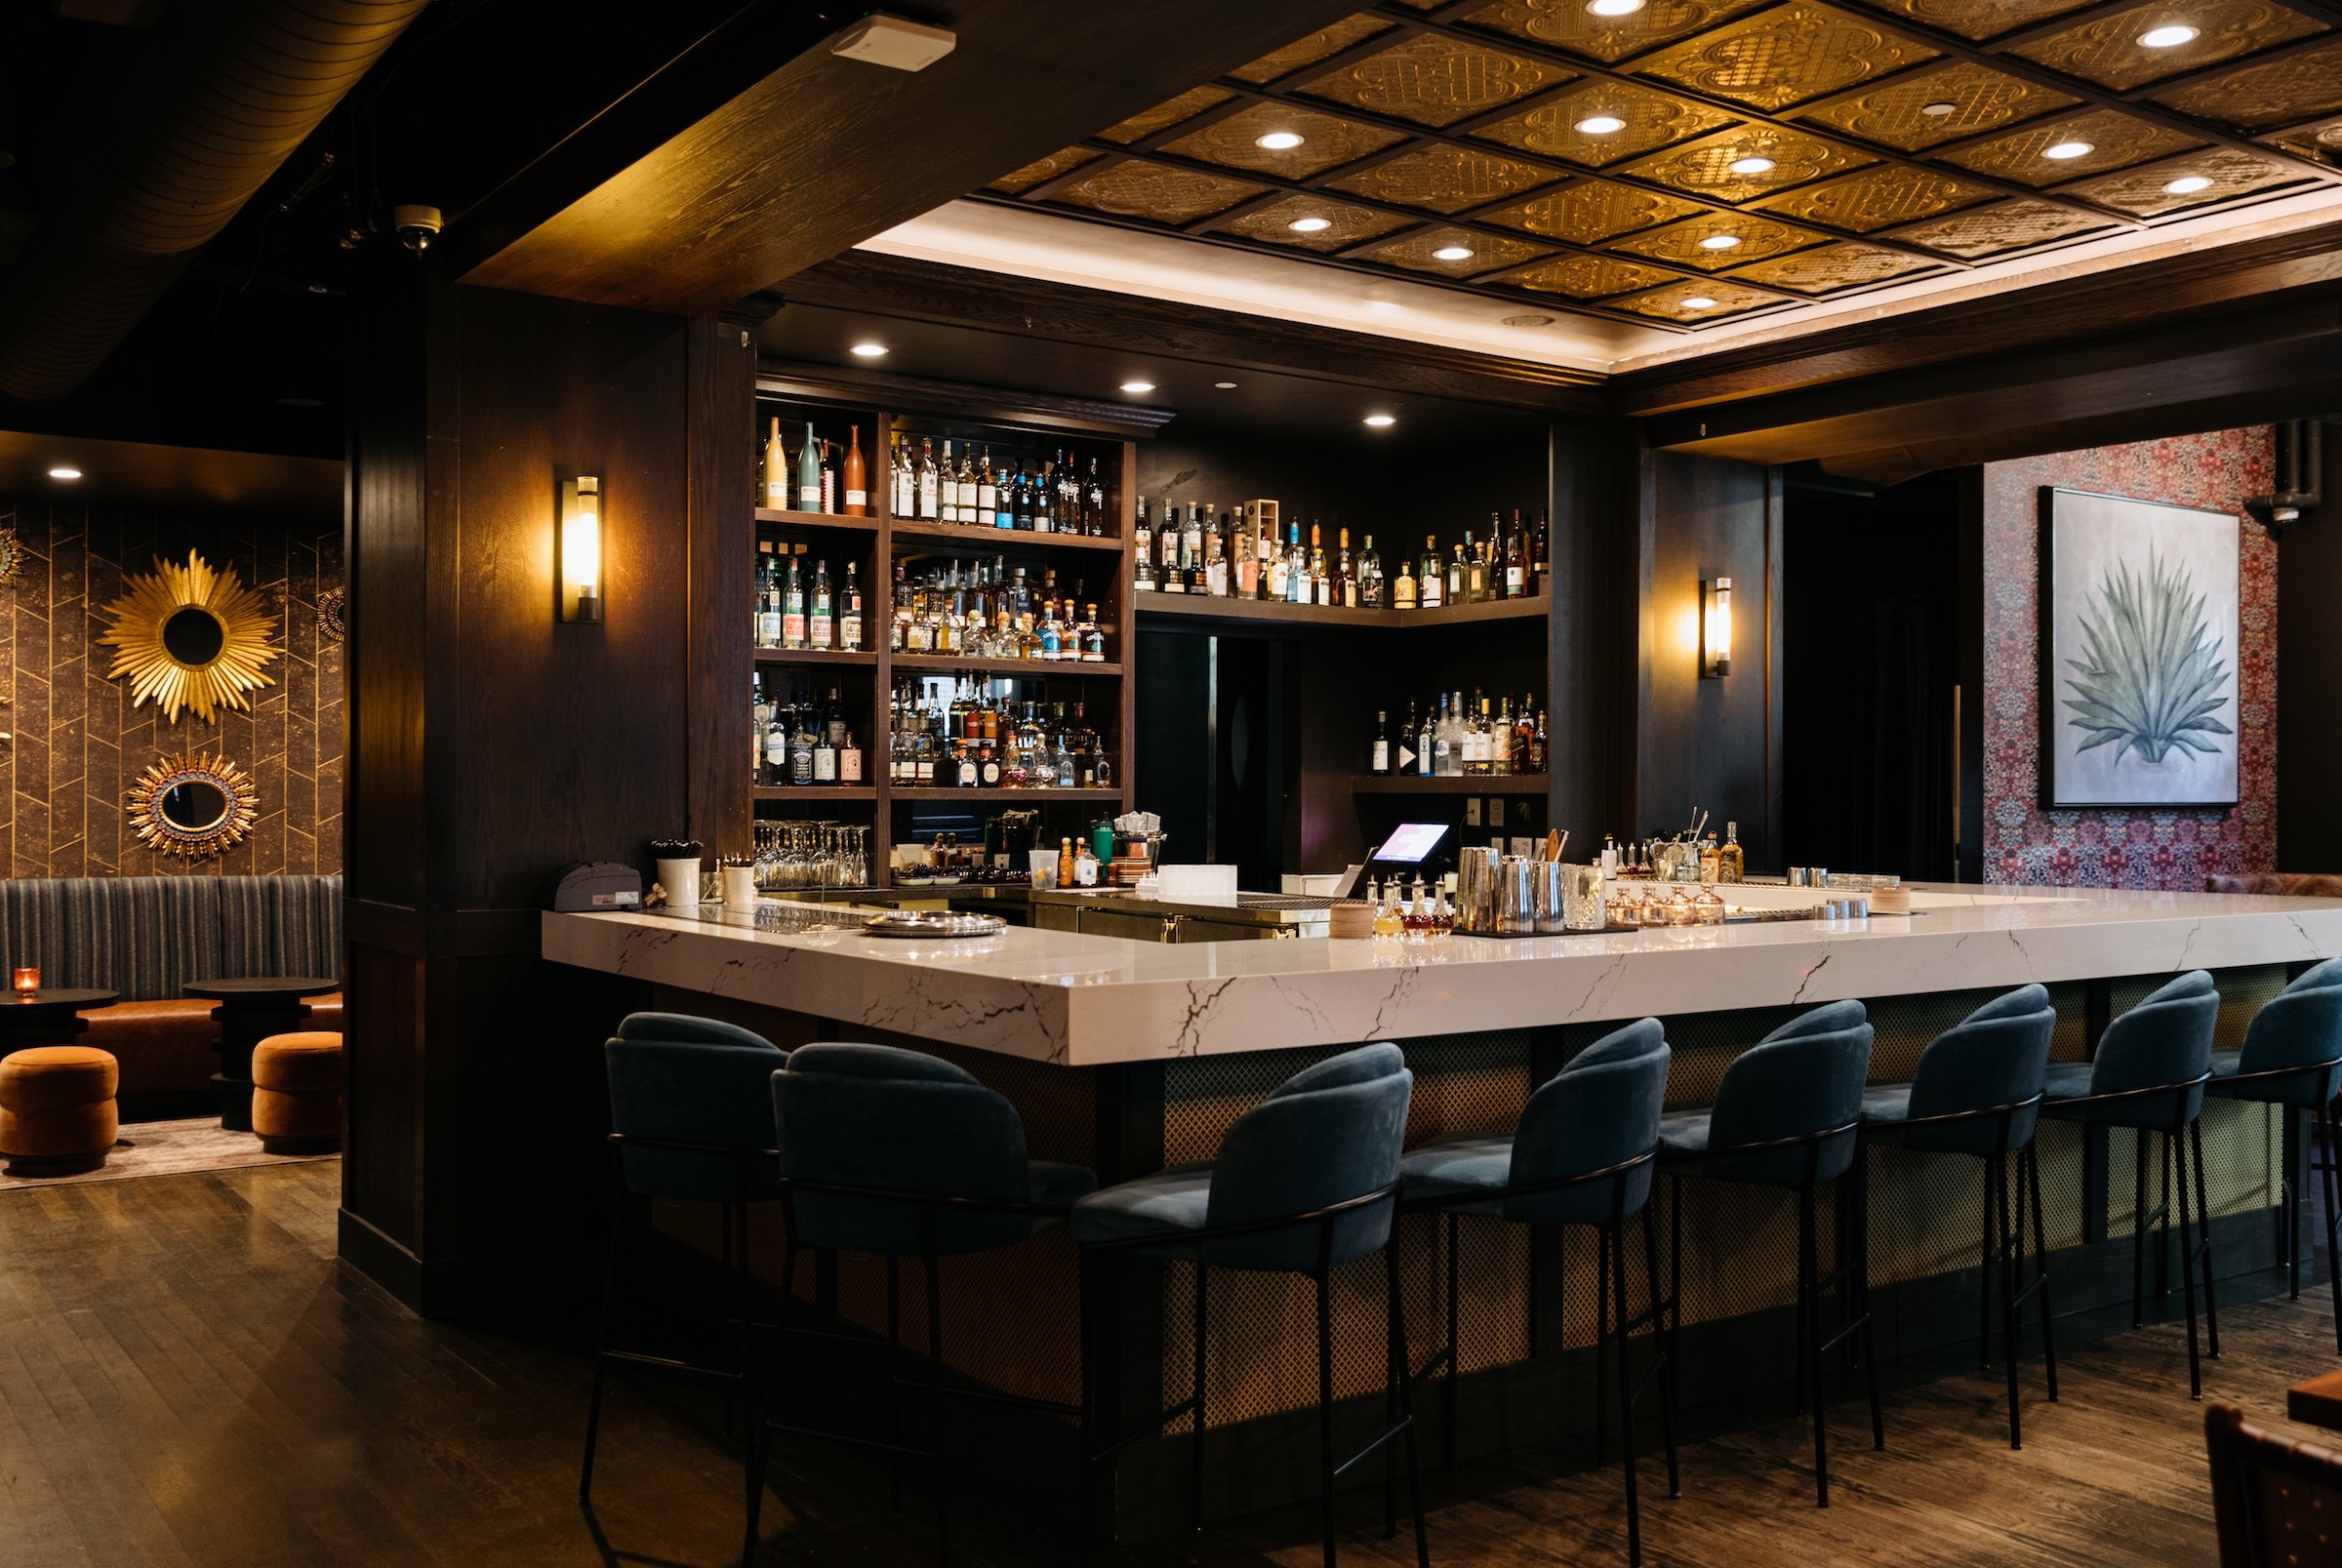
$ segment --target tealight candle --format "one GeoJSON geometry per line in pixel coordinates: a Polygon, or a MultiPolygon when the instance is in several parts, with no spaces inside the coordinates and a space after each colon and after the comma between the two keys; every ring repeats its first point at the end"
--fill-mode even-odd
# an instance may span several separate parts
{"type": "Polygon", "coordinates": [[[40,987],[40,972],[37,967],[20,966],[12,971],[12,989],[20,999],[29,1000],[36,995],[40,987]]]}

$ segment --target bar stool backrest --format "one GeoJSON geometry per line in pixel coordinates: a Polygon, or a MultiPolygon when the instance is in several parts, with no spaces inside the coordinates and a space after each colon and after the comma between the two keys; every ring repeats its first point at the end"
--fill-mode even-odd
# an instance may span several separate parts
{"type": "Polygon", "coordinates": [[[1835,1003],[1793,1020],[1736,1058],[1725,1071],[1712,1111],[1709,1144],[1711,1151],[1848,1129],[1809,1146],[1800,1143],[1712,1162],[1707,1172],[1734,1180],[1795,1187],[1809,1178],[1826,1182],[1843,1174],[1851,1163],[1874,1033],[1859,1001],[1835,1003]]]}
{"type": "MultiPolygon", "coordinates": [[[[2036,1100],[2042,1089],[2057,1019],[2043,986],[2028,985],[1990,1002],[1926,1046],[1915,1074],[1909,1115],[1914,1122],[2036,1100]]],[[[2023,1148],[2032,1139],[2039,1114],[2038,1103],[2009,1113],[2004,1130],[1999,1116],[1973,1116],[1960,1120],[1910,1127],[1900,1139],[1904,1146],[1916,1149],[1985,1156],[2023,1148]]]]}
{"type": "Polygon", "coordinates": [[[1632,1060],[1666,1046],[1664,1027],[1657,1018],[1645,1018],[1615,1029],[1587,1047],[1567,1062],[1561,1071],[1584,1070],[1611,1063],[1632,1060]]]}
{"type": "MultiPolygon", "coordinates": [[[[1212,1168],[1206,1229],[1314,1212],[1396,1183],[1413,1080],[1397,1046],[1377,1043],[1344,1054],[1297,1073],[1237,1119],[1225,1135],[1212,1168]]],[[[1213,1266],[1313,1272],[1320,1263],[1325,1226],[1312,1223],[1207,1243],[1205,1256],[1213,1266]]],[[[1389,1237],[1394,1198],[1345,1213],[1333,1222],[1330,1253],[1321,1260],[1336,1266],[1380,1248],[1389,1237]]]]}
{"type": "MultiPolygon", "coordinates": [[[[2163,1085],[2191,1083],[2208,1073],[2220,998],[2208,973],[2196,971],[2172,981],[2109,1024],[2093,1060],[2090,1094],[2105,1095],[2163,1085]]],[[[2201,1109],[2204,1087],[2199,1082],[2170,1096],[2143,1096],[2120,1105],[2119,1124],[2160,1129],[2193,1121],[2201,1109]]]]}
{"type": "MultiPolygon", "coordinates": [[[[877,1044],[825,1043],[800,1047],[769,1081],[769,1101],[777,1126],[781,1175],[791,1182],[996,1203],[1030,1203],[1031,1180],[1022,1120],[1008,1101],[957,1065],[922,1053],[877,1044]]],[[[904,1199],[828,1193],[800,1186],[791,1191],[789,1216],[798,1245],[913,1257],[929,1250],[944,1255],[1010,1245],[1032,1232],[1031,1215],[933,1206],[904,1199]]]]}
{"type": "Polygon", "coordinates": [[[2298,1076],[2263,1080],[2254,1092],[2284,1104],[2312,1106],[2329,1104],[2342,1089],[2342,1067],[2318,1068],[2309,1065],[2342,1059],[2342,960],[2327,960],[2296,979],[2258,1012],[2247,1028],[2239,1064],[2240,1075],[2306,1065],[2298,1076]]]}
{"type": "MultiPolygon", "coordinates": [[[[1516,1186],[1555,1182],[1618,1165],[1654,1150],[1672,1057],[1657,1020],[1647,1020],[1608,1038],[1630,1036],[1638,1048],[1632,1055],[1601,1053],[1608,1040],[1592,1047],[1531,1095],[1515,1131],[1508,1184],[1516,1186]]],[[[1523,1224],[1601,1224],[1638,1212],[1649,1195],[1655,1162],[1647,1160],[1615,1179],[1506,1198],[1503,1217],[1523,1224]]]]}
{"type": "Polygon", "coordinates": [[[788,1055],[758,1034],[726,1023],[684,1015],[644,1012],[628,1016],[604,1047],[613,1131],[621,1137],[621,1167],[629,1191],[672,1200],[716,1202],[775,1196],[774,1126],[768,1081],[788,1055]],[[741,1156],[650,1146],[664,1142],[741,1150],[741,1156]]]}

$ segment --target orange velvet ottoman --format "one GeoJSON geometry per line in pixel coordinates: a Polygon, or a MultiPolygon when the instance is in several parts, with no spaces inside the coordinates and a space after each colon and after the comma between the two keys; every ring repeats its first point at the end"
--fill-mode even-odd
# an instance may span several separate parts
{"type": "Polygon", "coordinates": [[[11,1175],[62,1175],[101,1167],[118,1135],[116,1096],[119,1080],[117,1060],[107,1052],[83,1046],[52,1046],[21,1049],[0,1060],[0,1154],[7,1157],[11,1175]]]}
{"type": "Polygon", "coordinates": [[[277,1153],[324,1152],[339,1148],[342,1143],[343,1075],[343,1036],[336,1032],[309,1031],[273,1035],[262,1040],[253,1049],[253,1129],[266,1151],[277,1153]]]}

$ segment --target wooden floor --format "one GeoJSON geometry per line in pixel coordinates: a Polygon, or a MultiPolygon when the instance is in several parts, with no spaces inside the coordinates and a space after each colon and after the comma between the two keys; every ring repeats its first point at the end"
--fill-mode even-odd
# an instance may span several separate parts
{"type": "MultiPolygon", "coordinates": [[[[571,1353],[419,1320],[332,1258],[338,1166],[323,1163],[0,1193],[0,1565],[10,1568],[414,1564],[489,1568],[509,1564],[718,1565],[735,1559],[739,1511],[737,1473],[708,1396],[622,1383],[610,1405],[593,1516],[573,1500],[587,1368],[571,1353]]],[[[1792,1419],[1702,1438],[1684,1448],[1684,1499],[1659,1499],[1656,1456],[1645,1469],[1647,1561],[1679,1564],[2167,1564],[2214,1560],[2201,1437],[2177,1328],[2153,1328],[2068,1347],[2061,1405],[2043,1404],[2032,1367],[2026,1450],[2005,1447],[1999,1384],[1969,1369],[1896,1387],[1888,1402],[1888,1453],[1868,1450],[1855,1407],[1843,1408],[1833,1508],[1812,1508],[1807,1427],[1792,1419]]],[[[1491,1565],[1624,1563],[1618,1469],[1583,1470],[1584,1457],[1521,1455],[1429,1479],[1433,1561],[1491,1565]]],[[[921,1490],[904,1517],[886,1513],[879,1474],[863,1459],[800,1447],[782,1455],[767,1505],[765,1562],[888,1564],[930,1560],[921,1490]]],[[[2281,1427],[2285,1385],[2337,1363],[2323,1286],[2301,1302],[2232,1303],[2222,1315],[2227,1356],[2207,1370],[2207,1391],[2281,1427]]],[[[983,1508],[964,1499],[957,1562],[1070,1562],[1062,1511],[1012,1497],[983,1508]]],[[[1299,1565],[1316,1560],[1306,1508],[1215,1529],[1194,1552],[1126,1551],[1120,1561],[1299,1565]]],[[[1363,1494],[1344,1500],[1346,1563],[1409,1562],[1363,1494]]]]}

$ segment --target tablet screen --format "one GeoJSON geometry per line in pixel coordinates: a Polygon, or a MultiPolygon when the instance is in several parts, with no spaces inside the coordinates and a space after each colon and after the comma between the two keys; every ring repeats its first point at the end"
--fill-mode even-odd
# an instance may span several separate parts
{"type": "Polygon", "coordinates": [[[1419,863],[1432,853],[1448,830],[1448,824],[1405,824],[1393,830],[1375,856],[1376,861],[1398,863],[1419,863]]]}

